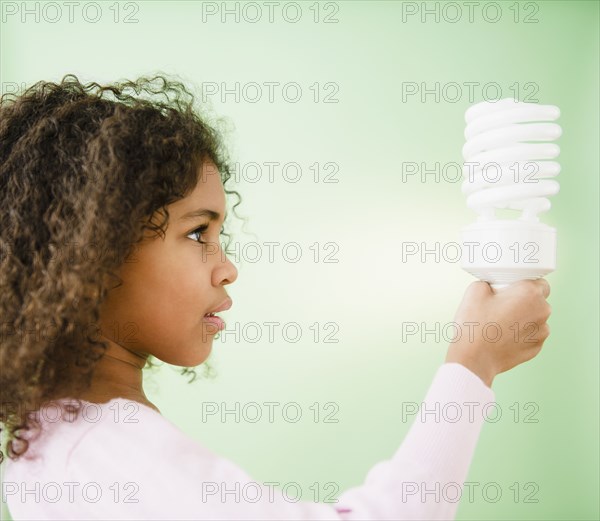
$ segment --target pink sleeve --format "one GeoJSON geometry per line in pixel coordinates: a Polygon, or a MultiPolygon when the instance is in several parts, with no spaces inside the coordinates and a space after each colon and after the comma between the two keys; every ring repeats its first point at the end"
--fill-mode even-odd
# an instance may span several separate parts
{"type": "Polygon", "coordinates": [[[338,497],[340,505],[352,510],[342,518],[350,520],[369,519],[416,519],[439,520],[454,519],[460,500],[460,496],[484,421],[482,410],[489,404],[495,404],[495,393],[477,376],[462,365],[455,363],[446,363],[439,368],[408,433],[400,446],[390,459],[377,463],[368,473],[362,485],[347,490],[338,497]]]}
{"type": "Polygon", "coordinates": [[[430,414],[417,414],[404,441],[391,458],[380,462],[371,468],[362,484],[344,491],[335,504],[290,500],[279,489],[254,480],[233,462],[210,451],[182,433],[157,414],[144,414],[138,423],[121,424],[118,429],[112,422],[101,422],[90,429],[73,450],[67,463],[66,474],[72,482],[95,482],[104,493],[100,499],[72,505],[79,518],[114,519],[240,520],[244,519],[303,520],[332,519],[353,520],[382,519],[453,519],[457,509],[456,491],[465,481],[483,421],[481,406],[494,401],[494,393],[478,377],[461,365],[452,363],[439,368],[424,400],[424,410],[430,414]],[[453,403],[457,404],[462,413],[458,418],[453,403]],[[480,406],[470,410],[467,403],[476,403],[480,406]]]}

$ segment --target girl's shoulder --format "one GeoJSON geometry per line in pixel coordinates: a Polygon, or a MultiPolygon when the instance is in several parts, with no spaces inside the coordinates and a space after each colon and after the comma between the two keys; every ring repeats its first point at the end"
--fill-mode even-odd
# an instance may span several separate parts
{"type": "Polygon", "coordinates": [[[193,447],[196,451],[202,448],[199,444],[153,408],[127,398],[116,398],[104,403],[96,403],[68,398],[64,398],[50,402],[33,413],[36,428],[26,431],[22,437],[30,444],[26,453],[12,464],[19,463],[29,466],[66,466],[82,444],[88,447],[93,447],[95,452],[109,455],[121,452],[145,450],[149,452],[160,450],[164,455],[173,447],[193,447]]]}
{"type": "MultiPolygon", "coordinates": [[[[61,400],[36,411],[41,427],[40,433],[32,439],[28,451],[17,460],[7,459],[3,483],[11,489],[6,503],[14,519],[112,519],[117,518],[148,519],[159,514],[161,519],[172,519],[172,502],[163,500],[165,496],[175,498],[183,492],[192,495],[197,492],[196,484],[207,476],[214,480],[233,475],[236,480],[240,472],[230,460],[223,458],[189,436],[151,407],[123,398],[116,398],[101,404],[79,400],[81,407],[76,415],[72,410],[70,401],[61,400]],[[44,499],[45,494],[52,494],[59,498],[55,501],[44,499]]],[[[190,514],[195,511],[189,507],[181,513],[190,514]]]]}

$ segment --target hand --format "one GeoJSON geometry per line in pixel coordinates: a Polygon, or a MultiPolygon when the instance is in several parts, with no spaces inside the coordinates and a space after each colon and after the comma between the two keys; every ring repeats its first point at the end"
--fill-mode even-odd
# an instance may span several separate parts
{"type": "Polygon", "coordinates": [[[445,362],[458,362],[476,374],[490,387],[495,376],[535,357],[540,351],[544,342],[549,335],[549,328],[546,322],[551,314],[551,306],[545,301],[551,291],[547,281],[542,278],[534,280],[524,280],[513,283],[495,293],[487,282],[477,281],[468,286],[456,313],[457,333],[449,346],[445,362]]]}

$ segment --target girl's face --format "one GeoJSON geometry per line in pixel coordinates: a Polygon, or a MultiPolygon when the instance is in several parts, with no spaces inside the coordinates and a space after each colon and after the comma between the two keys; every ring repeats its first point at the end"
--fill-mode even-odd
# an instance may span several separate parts
{"type": "Polygon", "coordinates": [[[169,364],[185,367],[195,366],[204,362],[210,354],[216,327],[203,319],[204,315],[221,305],[229,297],[224,287],[237,279],[237,268],[226,258],[219,241],[220,232],[225,216],[225,195],[219,172],[211,160],[202,165],[201,178],[190,195],[168,206],[169,221],[165,237],[146,238],[138,244],[128,260],[121,267],[118,273],[123,280],[123,285],[110,291],[100,310],[102,334],[115,342],[141,354],[149,354],[169,364]],[[185,216],[203,210],[209,210],[220,215],[216,220],[210,220],[210,215],[185,216]],[[206,230],[194,231],[206,224],[206,230]]]}

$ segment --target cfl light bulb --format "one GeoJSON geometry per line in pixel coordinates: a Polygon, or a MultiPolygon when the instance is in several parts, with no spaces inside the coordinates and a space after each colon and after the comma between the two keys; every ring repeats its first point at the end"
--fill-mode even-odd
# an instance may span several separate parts
{"type": "Polygon", "coordinates": [[[538,215],[551,207],[548,197],[559,192],[559,183],[551,178],[560,172],[560,165],[552,160],[560,154],[559,145],[549,142],[559,138],[563,130],[557,123],[549,123],[561,115],[557,106],[521,102],[508,98],[493,102],[482,102],[469,107],[465,113],[465,142],[462,151],[464,161],[462,191],[466,196],[467,206],[478,214],[476,221],[461,230],[462,255],[461,267],[479,279],[490,283],[495,291],[519,280],[540,278],[556,269],[556,229],[540,222],[538,215]],[[496,209],[514,210],[514,218],[497,218],[496,209]]]}

